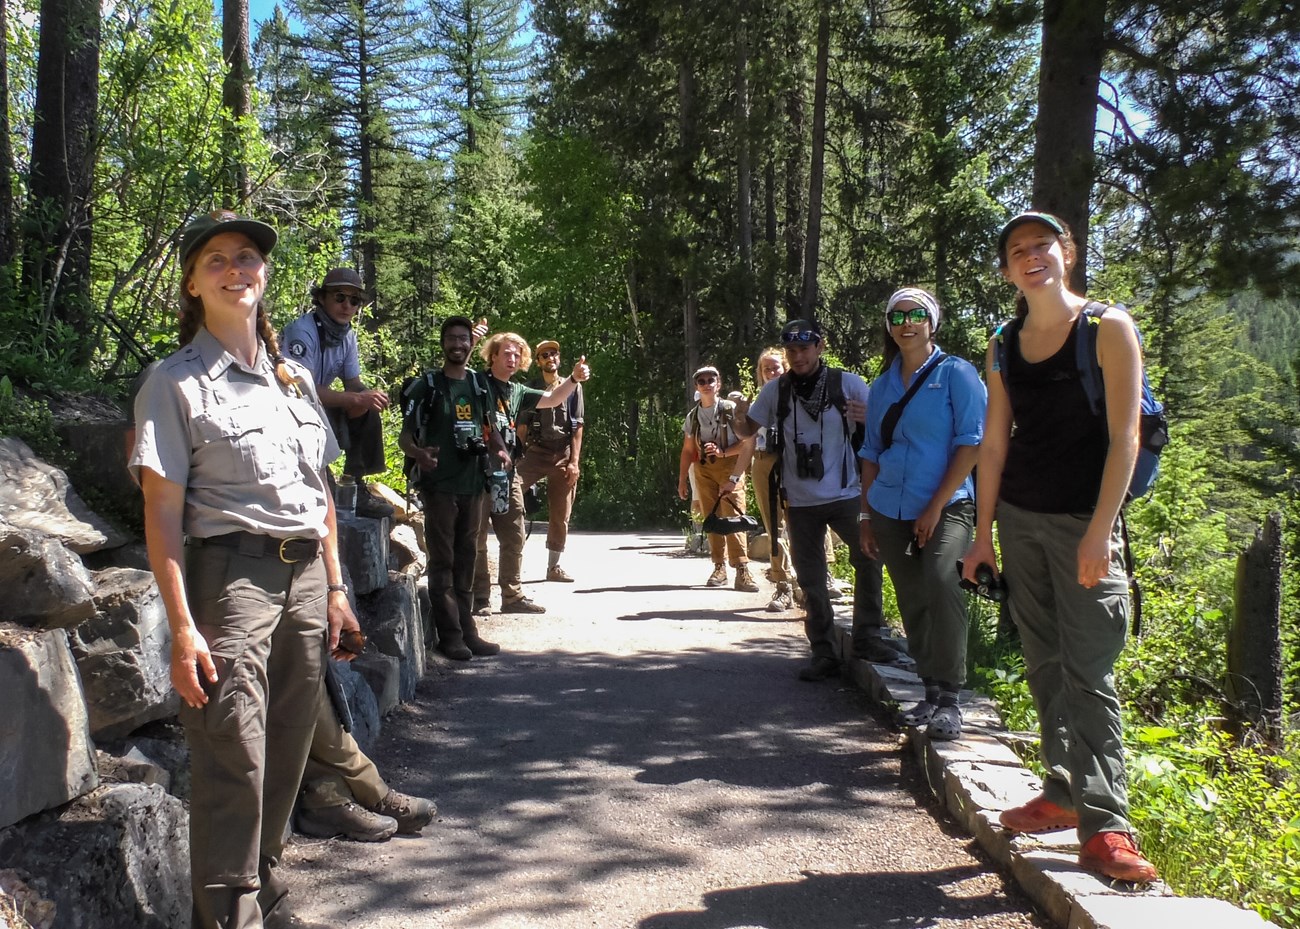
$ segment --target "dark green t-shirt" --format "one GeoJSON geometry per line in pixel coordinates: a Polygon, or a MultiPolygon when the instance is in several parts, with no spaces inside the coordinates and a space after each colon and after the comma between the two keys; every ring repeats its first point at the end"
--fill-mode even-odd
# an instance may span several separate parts
{"type": "Polygon", "coordinates": [[[511,382],[503,382],[488,374],[487,376],[491,385],[491,398],[495,425],[499,430],[512,457],[516,458],[523,453],[523,448],[518,444],[517,425],[521,417],[530,413],[536,406],[539,399],[544,395],[544,391],[511,382]]]}
{"type": "Polygon", "coordinates": [[[403,428],[415,436],[422,446],[438,446],[438,466],[432,474],[422,474],[412,480],[423,490],[445,493],[471,495],[484,492],[486,484],[484,454],[475,450],[475,446],[486,449],[485,429],[486,397],[481,391],[482,380],[471,372],[465,379],[450,379],[438,372],[418,379],[403,393],[403,428]]]}

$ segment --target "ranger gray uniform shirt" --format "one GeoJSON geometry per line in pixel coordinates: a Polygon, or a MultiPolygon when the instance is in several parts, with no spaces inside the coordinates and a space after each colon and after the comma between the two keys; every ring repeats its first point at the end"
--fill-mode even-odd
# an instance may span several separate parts
{"type": "Polygon", "coordinates": [[[274,368],[261,345],[252,369],[238,361],[203,327],[189,345],[163,360],[142,387],[135,401],[137,439],[129,465],[138,479],[143,466],[186,489],[183,530],[188,536],[204,538],[241,530],[283,538],[302,536],[322,539],[326,536],[327,492],[322,470],[340,454],[317,397],[311,373],[297,363],[286,362],[302,392],[301,398],[276,378],[274,368]]]}

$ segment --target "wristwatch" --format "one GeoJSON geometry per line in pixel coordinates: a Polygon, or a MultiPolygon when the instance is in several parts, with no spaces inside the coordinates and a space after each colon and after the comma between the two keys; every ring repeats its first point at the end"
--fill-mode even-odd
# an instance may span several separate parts
{"type": "Polygon", "coordinates": [[[871,521],[872,518],[869,512],[860,512],[858,515],[858,521],[859,523],[871,521]]]}
{"type": "Polygon", "coordinates": [[[346,595],[349,591],[348,585],[342,583],[338,584],[329,584],[327,587],[328,592],[340,592],[346,595]]]}
{"type": "Polygon", "coordinates": [[[739,483],[743,478],[743,474],[741,475],[731,475],[729,480],[733,483],[739,483]]]}

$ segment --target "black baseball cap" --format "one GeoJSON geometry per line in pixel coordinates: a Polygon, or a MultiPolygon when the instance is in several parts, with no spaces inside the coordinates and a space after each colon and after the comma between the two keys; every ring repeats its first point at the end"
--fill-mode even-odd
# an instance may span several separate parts
{"type": "Polygon", "coordinates": [[[1057,217],[1051,214],[1037,211],[1025,211],[1013,217],[1002,228],[999,234],[997,245],[997,252],[1000,263],[1005,263],[1005,248],[1010,235],[1017,227],[1033,222],[1039,223],[1050,228],[1059,236],[1064,236],[1066,232],[1063,222],[1057,217]]]}
{"type": "Polygon", "coordinates": [[[232,211],[218,210],[198,217],[185,227],[180,237],[179,259],[182,267],[194,252],[215,235],[230,232],[242,233],[248,236],[263,255],[269,255],[278,241],[278,232],[269,225],[256,220],[240,216],[232,211]]]}

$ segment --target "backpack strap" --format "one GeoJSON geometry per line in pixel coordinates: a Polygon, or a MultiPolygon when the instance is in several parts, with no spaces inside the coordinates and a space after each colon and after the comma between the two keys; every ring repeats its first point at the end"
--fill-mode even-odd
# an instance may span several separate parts
{"type": "Polygon", "coordinates": [[[1077,332],[1076,345],[1076,365],[1091,412],[1097,416],[1104,415],[1104,385],[1102,372],[1097,357],[1097,345],[1100,322],[1108,307],[1097,301],[1088,301],[1080,314],[1076,323],[1077,332]]]}

